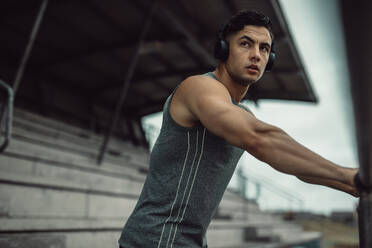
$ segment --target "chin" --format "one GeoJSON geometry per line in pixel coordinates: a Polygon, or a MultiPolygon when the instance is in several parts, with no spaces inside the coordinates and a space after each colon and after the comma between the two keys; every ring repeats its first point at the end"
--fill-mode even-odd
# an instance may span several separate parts
{"type": "Polygon", "coordinates": [[[248,86],[252,85],[258,81],[259,77],[253,76],[241,76],[237,82],[242,85],[247,86],[248,86]]]}
{"type": "Polygon", "coordinates": [[[242,78],[235,80],[234,81],[239,84],[243,86],[249,86],[255,83],[258,80],[254,80],[250,78],[243,78],[242,76],[242,78]]]}
{"type": "Polygon", "coordinates": [[[227,70],[228,73],[233,80],[235,82],[243,86],[249,86],[253,84],[259,80],[260,76],[261,75],[251,75],[244,72],[240,72],[242,73],[227,70]]]}

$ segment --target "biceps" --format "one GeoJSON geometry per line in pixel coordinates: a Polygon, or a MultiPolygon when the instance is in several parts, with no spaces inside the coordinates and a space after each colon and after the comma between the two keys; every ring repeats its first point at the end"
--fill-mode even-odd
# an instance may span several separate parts
{"type": "Polygon", "coordinates": [[[231,144],[239,147],[246,150],[251,143],[255,141],[255,123],[257,119],[242,109],[232,104],[219,101],[216,101],[212,104],[199,104],[197,107],[196,114],[199,119],[204,126],[210,131],[216,135],[224,138],[227,142],[231,144]]]}

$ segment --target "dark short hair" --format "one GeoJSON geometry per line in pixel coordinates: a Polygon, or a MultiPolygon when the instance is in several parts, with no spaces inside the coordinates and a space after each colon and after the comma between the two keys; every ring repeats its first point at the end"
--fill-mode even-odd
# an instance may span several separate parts
{"type": "Polygon", "coordinates": [[[274,36],[272,32],[272,24],[269,18],[265,15],[256,11],[252,11],[245,10],[241,11],[240,11],[229,19],[223,26],[220,31],[218,35],[218,39],[222,39],[224,40],[231,34],[237,33],[241,30],[243,30],[246,25],[250,25],[259,26],[265,27],[269,32],[272,40],[273,42],[274,36]]]}

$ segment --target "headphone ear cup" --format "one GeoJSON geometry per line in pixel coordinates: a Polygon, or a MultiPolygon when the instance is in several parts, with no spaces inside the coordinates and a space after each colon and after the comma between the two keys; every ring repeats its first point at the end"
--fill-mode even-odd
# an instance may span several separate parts
{"type": "Polygon", "coordinates": [[[265,71],[271,71],[274,65],[274,62],[276,57],[275,52],[271,51],[269,57],[268,62],[266,66],[265,71]]]}
{"type": "Polygon", "coordinates": [[[229,43],[227,41],[220,39],[216,42],[215,46],[214,53],[215,58],[220,60],[221,61],[226,61],[228,59],[229,53],[229,43]]]}

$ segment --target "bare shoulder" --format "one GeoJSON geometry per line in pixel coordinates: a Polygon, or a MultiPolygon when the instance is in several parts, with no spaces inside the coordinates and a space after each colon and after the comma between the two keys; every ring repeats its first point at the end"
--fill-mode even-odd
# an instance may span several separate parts
{"type": "MultiPolygon", "coordinates": [[[[215,100],[220,100],[225,102],[231,104],[231,98],[229,93],[227,89],[223,84],[211,77],[202,75],[193,76],[188,78],[182,82],[183,86],[183,92],[186,102],[191,101],[191,104],[195,103],[195,101],[199,100],[203,101],[206,98],[212,98],[215,100]]],[[[244,104],[240,103],[239,106],[244,109],[253,116],[255,116],[251,110],[244,104]]]]}
{"type": "Polygon", "coordinates": [[[202,90],[208,89],[214,91],[224,91],[228,93],[227,89],[223,84],[211,77],[203,75],[194,75],[196,76],[191,76],[185,79],[182,83],[185,87],[192,87],[193,89],[202,90]]]}
{"type": "Polygon", "coordinates": [[[182,126],[191,127],[199,124],[199,118],[194,114],[192,110],[192,106],[201,99],[208,97],[212,97],[219,98],[224,101],[229,101],[230,97],[229,93],[225,86],[216,80],[208,76],[200,75],[191,76],[182,81],[175,92],[170,105],[170,113],[172,117],[176,122],[182,126]]]}
{"type": "Polygon", "coordinates": [[[226,87],[221,83],[213,78],[203,75],[197,75],[195,76],[191,76],[187,78],[180,84],[179,88],[180,88],[179,92],[183,95],[185,101],[189,98],[193,99],[201,97],[210,96],[221,97],[229,100],[230,96],[228,91],[226,87]]]}

